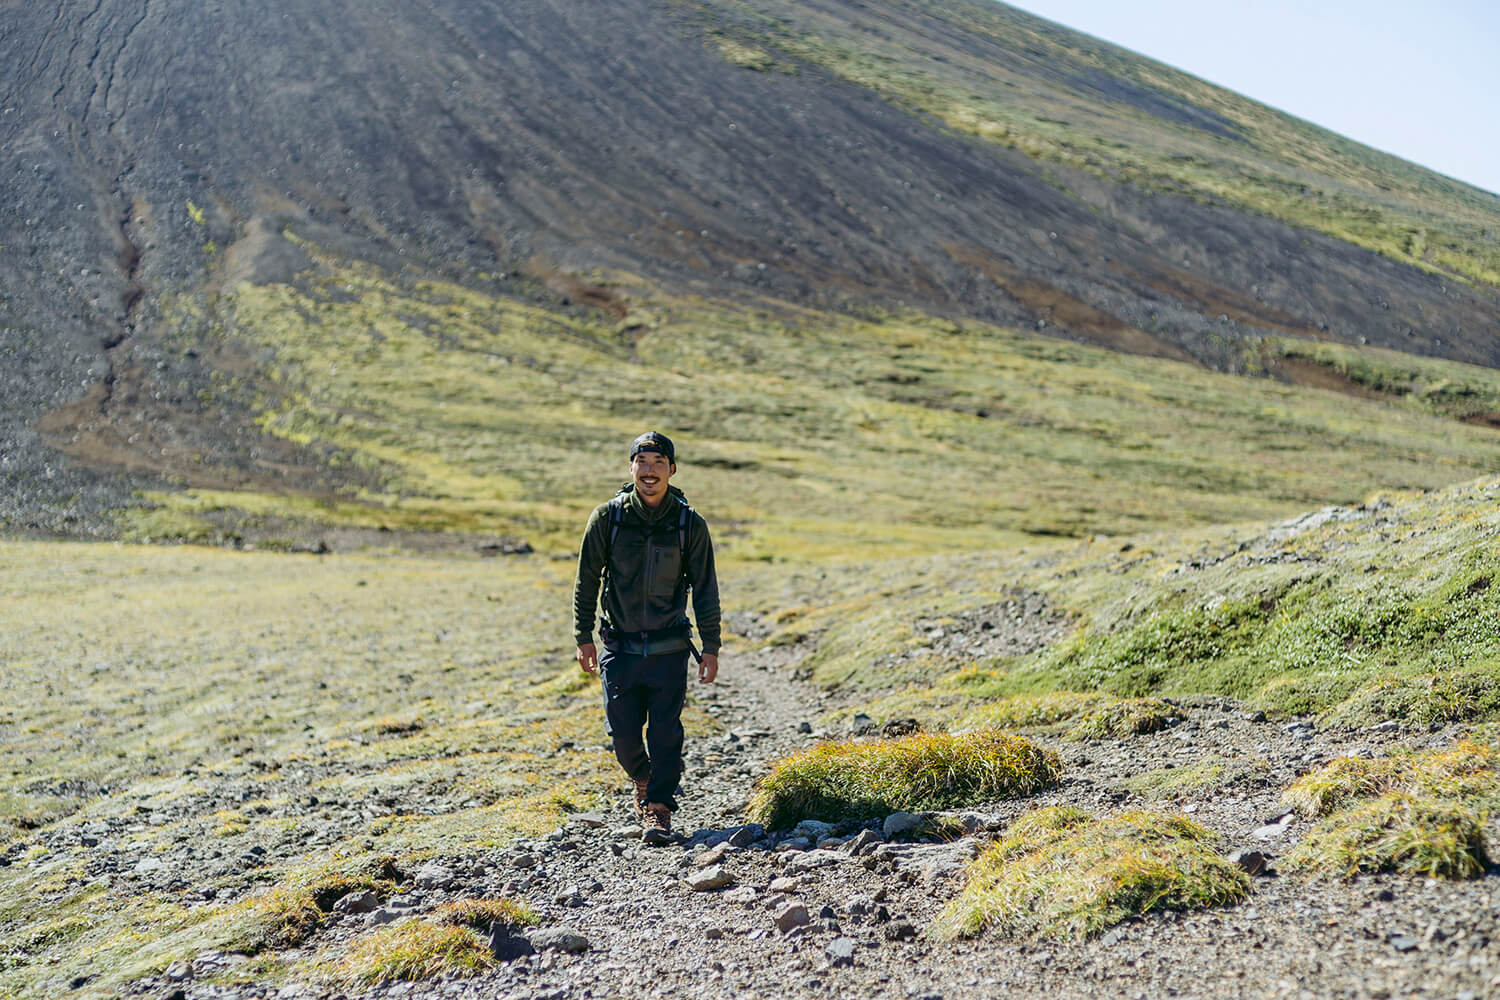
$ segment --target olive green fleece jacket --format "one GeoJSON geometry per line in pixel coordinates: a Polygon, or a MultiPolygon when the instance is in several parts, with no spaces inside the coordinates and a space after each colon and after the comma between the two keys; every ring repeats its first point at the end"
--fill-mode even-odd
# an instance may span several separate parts
{"type": "Polygon", "coordinates": [[[678,546],[679,509],[685,501],[680,491],[670,486],[668,495],[656,509],[648,508],[632,490],[625,492],[621,523],[613,548],[609,553],[609,503],[602,504],[591,514],[582,541],[573,593],[575,637],[578,645],[594,642],[595,609],[600,604],[600,586],[604,583],[602,601],[604,623],[623,633],[655,632],[685,623],[688,593],[691,588],[697,627],[705,653],[717,654],[721,645],[719,593],[710,534],[705,520],[693,510],[688,517],[685,550],[678,546]]]}

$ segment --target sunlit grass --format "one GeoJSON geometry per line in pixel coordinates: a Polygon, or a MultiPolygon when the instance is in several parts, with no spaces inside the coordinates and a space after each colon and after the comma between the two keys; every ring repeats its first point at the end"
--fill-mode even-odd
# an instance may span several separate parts
{"type": "Polygon", "coordinates": [[[776,762],[753,790],[748,813],[751,820],[773,828],[788,827],[807,817],[832,822],[883,817],[897,811],[916,812],[976,805],[999,799],[1025,796],[1055,785],[1063,770],[1056,754],[1019,737],[995,731],[978,731],[956,735],[920,733],[894,740],[821,744],[776,762]]]}
{"type": "Polygon", "coordinates": [[[1283,795],[1284,802],[1321,821],[1286,858],[1287,868],[1313,874],[1330,874],[1350,878],[1362,873],[1391,872],[1468,879],[1482,874],[1491,862],[1485,829],[1486,820],[1500,809],[1500,753],[1493,745],[1465,740],[1447,750],[1404,753],[1380,759],[1341,758],[1298,780],[1283,795]]]}
{"type": "Polygon", "coordinates": [[[1005,836],[970,865],[967,886],[934,923],[934,932],[941,937],[972,937],[988,932],[1012,937],[1083,938],[1094,936],[1126,919],[1159,910],[1189,910],[1238,903],[1250,895],[1248,876],[1213,851],[1218,836],[1183,817],[1136,811],[1098,818],[1073,807],[1050,807],[1027,814],[1007,829],[1005,836]]]}

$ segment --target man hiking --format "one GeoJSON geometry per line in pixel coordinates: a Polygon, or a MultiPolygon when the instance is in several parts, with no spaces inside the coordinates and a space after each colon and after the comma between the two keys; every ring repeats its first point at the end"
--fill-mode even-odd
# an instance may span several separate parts
{"type": "Polygon", "coordinates": [[[581,545],[573,598],[578,663],[585,672],[602,676],[606,724],[617,760],[633,782],[645,843],[664,844],[671,841],[671,813],[677,809],[675,794],[682,771],[683,729],[680,718],[686,694],[688,656],[696,655],[686,614],[689,589],[703,646],[697,670],[700,683],[712,683],[717,675],[720,644],[720,606],[711,540],[706,523],[668,481],[676,473],[674,445],[665,435],[652,431],[636,437],[630,448],[630,482],[590,516],[581,545]],[[604,650],[601,656],[593,641],[596,604],[602,606],[600,634],[604,650]]]}

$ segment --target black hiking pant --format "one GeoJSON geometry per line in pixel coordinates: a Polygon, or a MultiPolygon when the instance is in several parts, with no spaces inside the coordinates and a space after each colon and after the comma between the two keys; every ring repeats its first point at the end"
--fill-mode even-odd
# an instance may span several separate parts
{"type": "Polygon", "coordinates": [[[680,718],[686,694],[688,649],[647,656],[612,651],[606,648],[600,655],[599,664],[603,692],[607,732],[612,739],[615,756],[631,780],[648,780],[647,801],[678,809],[675,794],[681,776],[684,732],[680,718]]]}

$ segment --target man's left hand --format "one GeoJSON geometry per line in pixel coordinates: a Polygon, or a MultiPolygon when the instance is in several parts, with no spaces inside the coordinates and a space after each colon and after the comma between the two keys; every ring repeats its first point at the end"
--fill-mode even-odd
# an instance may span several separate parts
{"type": "Polygon", "coordinates": [[[718,673],[718,655],[711,653],[704,653],[701,658],[698,672],[699,682],[705,684],[713,683],[718,673]]]}

